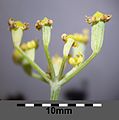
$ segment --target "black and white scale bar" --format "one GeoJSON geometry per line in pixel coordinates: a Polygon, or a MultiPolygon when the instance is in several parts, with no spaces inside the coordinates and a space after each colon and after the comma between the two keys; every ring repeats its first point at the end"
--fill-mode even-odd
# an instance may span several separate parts
{"type": "Polygon", "coordinates": [[[78,103],[74,104],[75,103],[69,104],[65,103],[53,104],[48,103],[36,104],[30,103],[27,103],[23,104],[17,104],[17,107],[102,107],[102,104],[100,103],[95,103],[91,104],[87,103],[87,104],[82,103],[78,103]]]}

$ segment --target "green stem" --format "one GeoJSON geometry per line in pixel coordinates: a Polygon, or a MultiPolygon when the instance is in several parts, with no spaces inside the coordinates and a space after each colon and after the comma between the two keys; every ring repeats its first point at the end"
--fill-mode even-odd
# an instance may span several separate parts
{"type": "Polygon", "coordinates": [[[29,63],[42,77],[49,83],[50,83],[50,80],[45,72],[34,62],[24,53],[22,49],[17,46],[15,46],[15,49],[17,49],[29,63]]]}
{"type": "Polygon", "coordinates": [[[48,63],[48,66],[49,64],[51,75],[53,81],[55,77],[55,73],[53,65],[51,59],[50,54],[48,50],[48,47],[46,46],[44,46],[44,49],[48,63]]]}
{"type": "Polygon", "coordinates": [[[68,57],[63,57],[62,63],[60,69],[58,77],[59,81],[62,77],[62,76],[64,69],[67,58],[68,57]]]}
{"type": "Polygon", "coordinates": [[[46,83],[48,83],[43,77],[38,74],[34,73],[33,72],[30,76],[33,78],[40,80],[46,83]]]}
{"type": "Polygon", "coordinates": [[[51,35],[51,26],[43,26],[42,29],[42,36],[44,48],[45,53],[48,63],[51,73],[52,80],[54,80],[55,76],[55,73],[54,69],[51,58],[48,48],[50,43],[51,35]]]}
{"type": "Polygon", "coordinates": [[[67,59],[71,48],[74,42],[74,40],[70,38],[68,38],[68,40],[64,46],[63,53],[63,57],[64,55],[62,62],[58,76],[59,81],[62,77],[63,72],[65,65],[67,59]]]}
{"type": "Polygon", "coordinates": [[[56,83],[58,82],[55,82],[51,84],[51,89],[50,100],[58,100],[61,88],[62,87],[58,84],[56,83]]]}
{"type": "Polygon", "coordinates": [[[92,53],[92,55],[85,61],[78,66],[77,66],[73,68],[71,68],[73,69],[69,71],[59,83],[61,85],[63,85],[69,81],[71,80],[69,79],[71,79],[77,74],[86,66],[92,61],[97,54],[98,53],[92,53]]]}

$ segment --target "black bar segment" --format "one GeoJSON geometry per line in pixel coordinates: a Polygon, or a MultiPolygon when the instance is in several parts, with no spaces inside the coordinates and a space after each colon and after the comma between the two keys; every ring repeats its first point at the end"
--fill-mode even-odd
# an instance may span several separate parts
{"type": "Polygon", "coordinates": [[[42,107],[42,104],[34,104],[34,107],[42,107]]]}
{"type": "Polygon", "coordinates": [[[76,104],[68,104],[68,107],[76,107],[76,104]]]}
{"type": "Polygon", "coordinates": [[[25,104],[17,104],[17,107],[25,107],[25,104]]]}
{"type": "Polygon", "coordinates": [[[85,107],[93,107],[93,104],[85,104],[85,107]]]}
{"type": "Polygon", "coordinates": [[[59,104],[51,104],[52,107],[59,107],[59,104]]]}

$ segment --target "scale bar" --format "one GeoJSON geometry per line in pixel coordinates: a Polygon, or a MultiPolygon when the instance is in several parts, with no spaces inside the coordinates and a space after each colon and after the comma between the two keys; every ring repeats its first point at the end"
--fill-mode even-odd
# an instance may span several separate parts
{"type": "Polygon", "coordinates": [[[37,104],[31,103],[27,103],[23,104],[17,104],[17,107],[102,107],[102,104],[100,103],[85,103],[87,104],[83,103],[71,103],[73,104],[69,103],[52,103],[54,104],[46,103],[38,103],[40,104],[36,103],[37,104]]]}

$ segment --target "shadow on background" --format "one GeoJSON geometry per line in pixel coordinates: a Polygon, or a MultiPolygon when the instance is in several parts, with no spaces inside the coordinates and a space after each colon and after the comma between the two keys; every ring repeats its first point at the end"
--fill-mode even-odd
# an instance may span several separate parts
{"type": "Polygon", "coordinates": [[[86,79],[81,79],[83,80],[79,79],[81,80],[80,84],[80,88],[76,88],[75,86],[71,88],[66,90],[64,94],[65,99],[68,100],[87,100],[88,98],[88,93],[89,79],[85,78],[86,79]]]}
{"type": "Polygon", "coordinates": [[[26,100],[26,99],[25,95],[21,93],[16,93],[18,94],[10,94],[6,96],[5,100],[26,100]]]}

